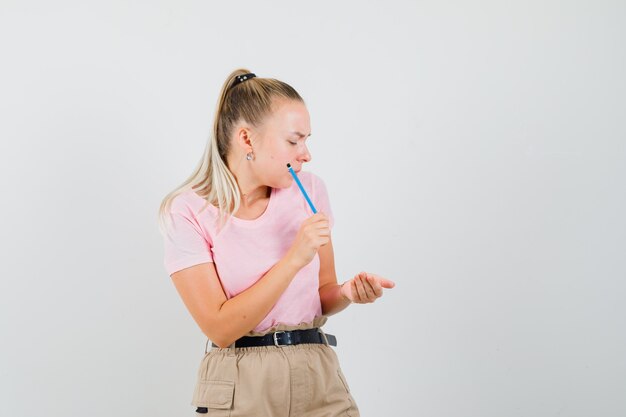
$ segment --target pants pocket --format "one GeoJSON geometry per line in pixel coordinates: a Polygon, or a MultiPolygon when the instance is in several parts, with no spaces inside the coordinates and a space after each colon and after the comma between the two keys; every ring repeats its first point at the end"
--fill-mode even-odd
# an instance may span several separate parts
{"type": "Polygon", "coordinates": [[[231,412],[233,401],[235,383],[231,381],[207,380],[198,380],[194,392],[191,404],[197,407],[196,413],[201,414],[205,414],[209,417],[211,416],[220,417],[229,417],[231,412]]]}
{"type": "Polygon", "coordinates": [[[337,368],[337,373],[341,382],[345,388],[347,397],[350,403],[350,409],[346,410],[346,414],[351,417],[360,417],[360,412],[350,392],[350,388],[344,375],[340,368],[337,368]]]}
{"type": "Polygon", "coordinates": [[[343,374],[341,370],[341,369],[338,368],[337,371],[338,374],[340,379],[344,386],[347,392],[350,393],[350,390],[344,375],[343,374]]]}

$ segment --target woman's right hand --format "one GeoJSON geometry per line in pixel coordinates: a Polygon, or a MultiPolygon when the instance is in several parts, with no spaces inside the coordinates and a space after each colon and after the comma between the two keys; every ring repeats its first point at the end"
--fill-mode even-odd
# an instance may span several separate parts
{"type": "Polygon", "coordinates": [[[330,231],[328,218],[323,212],[318,212],[303,221],[297,234],[293,244],[289,251],[288,255],[296,265],[303,267],[312,261],[319,248],[330,241],[330,231]]]}

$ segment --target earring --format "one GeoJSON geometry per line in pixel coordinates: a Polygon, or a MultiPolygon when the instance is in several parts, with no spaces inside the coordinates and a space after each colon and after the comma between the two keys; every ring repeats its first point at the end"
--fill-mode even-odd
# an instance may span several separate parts
{"type": "Polygon", "coordinates": [[[252,160],[253,158],[253,154],[254,153],[251,152],[247,153],[246,158],[248,160],[252,160]]]}

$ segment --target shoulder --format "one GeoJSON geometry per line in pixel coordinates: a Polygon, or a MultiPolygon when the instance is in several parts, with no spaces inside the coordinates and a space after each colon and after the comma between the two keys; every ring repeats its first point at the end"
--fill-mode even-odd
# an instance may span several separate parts
{"type": "Polygon", "coordinates": [[[174,213],[183,214],[189,211],[191,207],[190,200],[190,195],[191,191],[187,190],[180,193],[174,196],[171,201],[170,211],[173,215],[174,213]]]}
{"type": "Polygon", "coordinates": [[[211,235],[213,231],[210,220],[216,217],[213,213],[210,208],[202,209],[207,205],[211,207],[204,198],[201,197],[192,190],[185,190],[174,196],[171,201],[169,209],[167,213],[175,228],[178,227],[183,234],[192,229],[201,234],[207,241],[211,241],[211,235]]]}
{"type": "Polygon", "coordinates": [[[201,197],[192,190],[185,190],[173,197],[170,206],[170,213],[182,215],[186,217],[195,217],[206,205],[211,206],[205,199],[201,197]]]}

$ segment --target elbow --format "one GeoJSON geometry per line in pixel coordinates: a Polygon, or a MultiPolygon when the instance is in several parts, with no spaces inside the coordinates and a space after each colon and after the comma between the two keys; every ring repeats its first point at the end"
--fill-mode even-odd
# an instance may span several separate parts
{"type": "Polygon", "coordinates": [[[208,331],[204,331],[204,333],[212,342],[214,344],[218,347],[221,348],[229,347],[232,342],[233,341],[230,341],[226,334],[214,330],[209,332],[208,331]]]}
{"type": "Polygon", "coordinates": [[[201,330],[210,341],[214,344],[220,348],[225,348],[230,346],[236,339],[233,339],[233,336],[229,334],[227,330],[218,325],[218,323],[210,323],[203,326],[201,330]]]}
{"type": "Polygon", "coordinates": [[[217,347],[222,348],[228,348],[233,343],[226,343],[218,341],[215,341],[213,342],[217,347]]]}
{"type": "Polygon", "coordinates": [[[214,336],[212,337],[208,335],[207,336],[217,347],[222,348],[228,348],[235,340],[230,339],[223,336],[222,337],[218,336],[214,336]]]}

